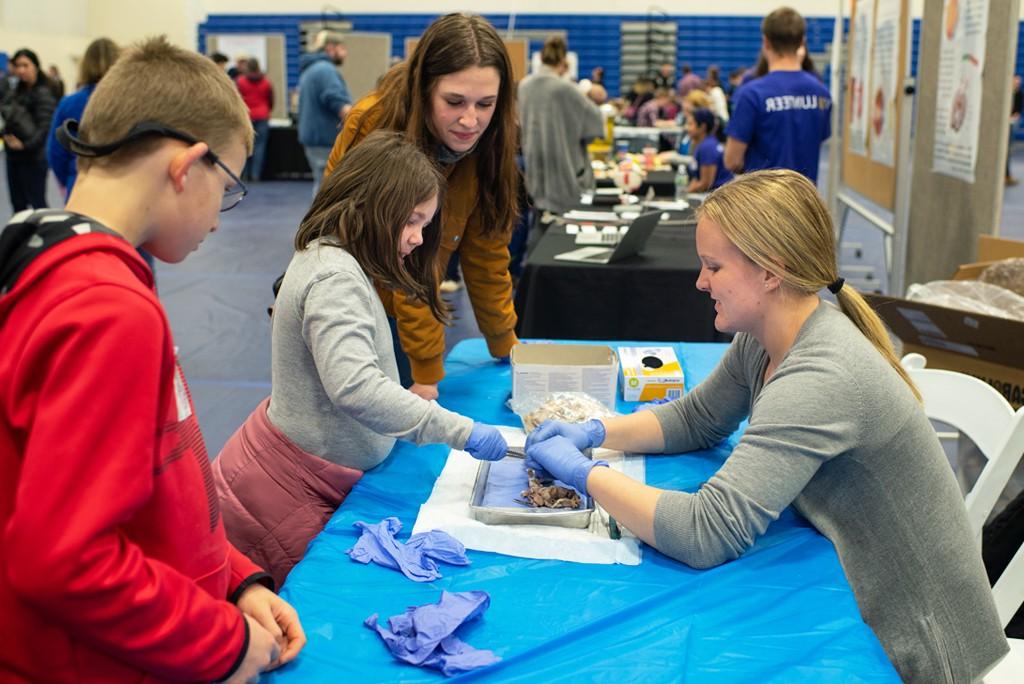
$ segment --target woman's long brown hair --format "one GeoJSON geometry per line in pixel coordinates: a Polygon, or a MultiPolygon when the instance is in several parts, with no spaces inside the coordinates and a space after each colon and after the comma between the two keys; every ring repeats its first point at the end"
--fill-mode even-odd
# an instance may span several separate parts
{"type": "Polygon", "coordinates": [[[439,274],[435,264],[441,236],[437,222],[432,220],[423,232],[423,243],[403,260],[399,255],[401,234],[415,207],[436,195],[440,207],[445,182],[435,164],[415,145],[396,132],[380,130],[372,133],[346,154],[340,163],[325,180],[297,232],[294,244],[297,251],[322,238],[333,238],[354,257],[368,277],[387,288],[401,291],[426,303],[437,320],[447,323],[450,312],[439,295],[439,274]]]}
{"type": "Polygon", "coordinates": [[[443,16],[430,25],[419,40],[411,56],[391,69],[383,78],[378,89],[380,98],[375,107],[381,112],[380,127],[402,132],[432,158],[436,158],[440,142],[430,130],[431,98],[439,78],[473,67],[492,67],[499,73],[500,85],[493,118],[477,144],[478,208],[484,235],[498,235],[510,233],[519,212],[517,193],[519,174],[515,159],[518,138],[515,105],[515,87],[510,59],[504,44],[492,25],[480,16],[456,13],[443,16]]]}

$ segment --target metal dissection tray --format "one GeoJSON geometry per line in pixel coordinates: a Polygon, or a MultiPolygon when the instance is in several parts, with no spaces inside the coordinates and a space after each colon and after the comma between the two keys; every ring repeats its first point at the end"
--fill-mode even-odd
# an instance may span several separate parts
{"type": "Polygon", "coordinates": [[[529,524],[568,527],[569,528],[588,528],[591,516],[594,511],[594,503],[592,498],[581,495],[581,507],[577,509],[563,509],[520,507],[496,507],[483,505],[491,469],[491,462],[480,461],[469,505],[472,517],[486,524],[496,525],[503,524],[529,524]]]}

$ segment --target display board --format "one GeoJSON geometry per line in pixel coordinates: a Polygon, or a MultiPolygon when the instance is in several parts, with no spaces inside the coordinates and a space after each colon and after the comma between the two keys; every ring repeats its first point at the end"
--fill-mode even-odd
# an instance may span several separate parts
{"type": "Polygon", "coordinates": [[[842,183],[890,211],[895,211],[896,179],[899,162],[898,153],[899,115],[904,95],[902,84],[907,71],[908,53],[909,0],[853,0],[848,39],[847,77],[844,116],[842,183]]]}
{"type": "MultiPolygon", "coordinates": [[[[529,41],[525,39],[502,39],[509,54],[512,66],[514,81],[517,82],[523,78],[528,74],[529,60],[529,41]]],[[[405,56],[408,57],[414,49],[418,41],[418,38],[411,37],[405,39],[405,56]]]]}
{"type": "Polygon", "coordinates": [[[1005,167],[1008,145],[1011,86],[1019,20],[1019,0],[989,3],[972,0],[925,0],[918,61],[918,95],[914,142],[912,188],[907,239],[906,284],[950,278],[959,264],[975,261],[978,235],[998,233],[1003,194],[1005,167]],[[962,112],[965,121],[967,115],[977,116],[977,137],[972,182],[936,170],[936,144],[943,141],[936,127],[950,125],[950,117],[938,117],[940,106],[950,107],[940,100],[944,92],[941,72],[943,41],[948,42],[950,33],[981,19],[971,14],[987,10],[987,29],[984,33],[984,75],[973,84],[980,88],[980,96],[967,98],[959,105],[980,107],[976,113],[962,112]]]}
{"type": "Polygon", "coordinates": [[[261,67],[274,88],[274,102],[270,118],[277,119],[288,117],[287,88],[285,54],[285,38],[283,34],[271,34],[208,34],[206,44],[207,54],[221,52],[228,55],[231,65],[239,56],[256,57],[260,62],[261,67]]]}

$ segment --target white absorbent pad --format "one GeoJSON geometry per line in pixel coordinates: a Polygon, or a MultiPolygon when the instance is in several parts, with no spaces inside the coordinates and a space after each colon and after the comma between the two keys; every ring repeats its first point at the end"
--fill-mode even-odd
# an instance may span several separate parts
{"type": "MultiPolygon", "coordinates": [[[[452,450],[428,500],[421,506],[412,533],[426,532],[435,529],[443,530],[463,543],[467,548],[526,558],[560,560],[585,563],[638,565],[642,560],[641,541],[620,525],[621,539],[609,539],[608,514],[597,505],[588,529],[577,529],[539,525],[488,525],[473,518],[469,509],[475,479],[480,462],[464,451],[452,450]]],[[[596,460],[605,460],[613,468],[639,481],[644,482],[644,458],[607,449],[595,449],[593,456],[596,460]]],[[[520,430],[502,427],[501,431],[509,446],[523,446],[526,434],[520,430]]]]}

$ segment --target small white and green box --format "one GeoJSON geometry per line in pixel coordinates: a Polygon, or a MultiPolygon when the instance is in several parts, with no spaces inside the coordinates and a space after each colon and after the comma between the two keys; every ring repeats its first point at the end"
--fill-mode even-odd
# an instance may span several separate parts
{"type": "Polygon", "coordinates": [[[618,352],[622,374],[623,399],[627,401],[651,401],[655,399],[675,399],[681,397],[685,390],[685,381],[682,367],[673,349],[669,347],[645,346],[647,347],[618,347],[618,352]]]}

